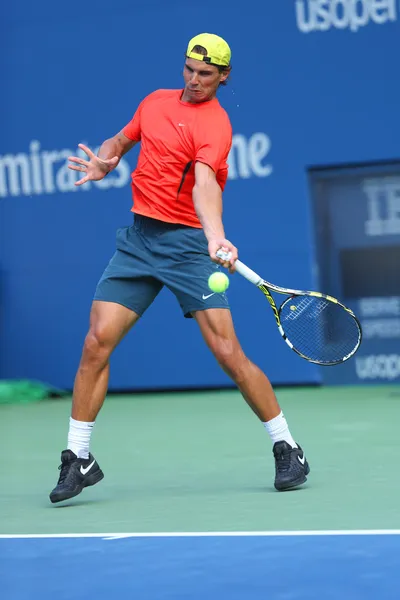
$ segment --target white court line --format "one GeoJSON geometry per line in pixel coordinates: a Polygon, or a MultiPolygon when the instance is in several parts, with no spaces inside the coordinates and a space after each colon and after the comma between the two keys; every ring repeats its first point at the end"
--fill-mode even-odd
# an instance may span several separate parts
{"type": "Polygon", "coordinates": [[[147,532],[125,533],[71,533],[49,534],[0,534],[0,539],[61,539],[70,538],[74,539],[85,538],[101,538],[105,540],[113,540],[129,538],[177,538],[200,537],[300,537],[305,536],[309,537],[316,536],[364,536],[400,535],[400,529],[373,529],[369,530],[316,530],[294,531],[236,531],[206,532],[147,532]]]}

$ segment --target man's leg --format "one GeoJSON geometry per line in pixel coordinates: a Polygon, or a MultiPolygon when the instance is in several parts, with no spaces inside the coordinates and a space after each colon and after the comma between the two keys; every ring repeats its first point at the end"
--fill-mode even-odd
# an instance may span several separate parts
{"type": "Polygon", "coordinates": [[[91,310],[89,331],[86,337],[79,367],[76,375],[73,395],[72,418],[78,421],[93,422],[102,407],[107,392],[109,373],[109,359],[112,352],[139,318],[138,314],[122,305],[111,302],[94,301],[91,310]]]}
{"type": "Polygon", "coordinates": [[[89,450],[90,438],[96,417],[103,404],[107,390],[109,371],[109,358],[114,349],[138,319],[147,310],[163,287],[162,283],[155,278],[147,246],[143,242],[136,225],[117,230],[117,249],[101,277],[96,289],[90,317],[90,328],[86,337],[79,367],[75,380],[72,413],[70,420],[67,449],[62,452],[60,477],[57,485],[50,495],[51,502],[57,502],[70,498],[80,493],[84,487],[98,482],[104,476],[89,450]]]}
{"type": "Polygon", "coordinates": [[[213,308],[205,310],[192,312],[194,317],[199,325],[203,337],[222,368],[232,379],[236,383],[244,398],[254,412],[263,423],[274,444],[274,452],[276,463],[276,472],[275,487],[280,490],[292,488],[305,482],[309,467],[302,451],[291,436],[286,420],[281,411],[270,382],[264,373],[246,357],[236,336],[230,311],[222,308],[213,308]]]}
{"type": "Polygon", "coordinates": [[[90,439],[95,420],[103,404],[107,391],[109,371],[109,360],[111,353],[138,319],[139,315],[124,306],[111,302],[94,301],[91,310],[89,331],[86,337],[74,387],[72,413],[70,420],[67,449],[62,452],[61,461],[61,471],[58,483],[50,495],[50,499],[54,503],[74,497],[81,492],[83,488],[96,483],[101,480],[104,476],[99,466],[89,451],[90,439]]]}
{"type": "Polygon", "coordinates": [[[139,318],[138,314],[122,305],[111,302],[94,301],[91,310],[89,331],[86,337],[79,367],[75,379],[72,410],[68,438],[68,448],[79,458],[87,459],[89,455],[89,449],[90,439],[95,420],[102,406],[107,393],[109,374],[109,359],[114,349],[139,318]]]}

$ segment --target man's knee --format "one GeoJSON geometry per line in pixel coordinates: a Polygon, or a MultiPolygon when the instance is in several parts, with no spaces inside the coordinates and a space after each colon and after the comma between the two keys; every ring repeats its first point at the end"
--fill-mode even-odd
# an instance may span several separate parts
{"type": "Polygon", "coordinates": [[[240,379],[246,367],[248,361],[241,348],[239,342],[235,339],[227,339],[219,337],[213,341],[211,348],[218,362],[225,371],[236,380],[236,379],[240,379]]]}
{"type": "Polygon", "coordinates": [[[85,339],[82,358],[82,362],[96,362],[103,363],[107,362],[110,355],[114,347],[114,343],[109,334],[106,327],[99,325],[91,327],[85,339]]]}
{"type": "Polygon", "coordinates": [[[110,303],[99,301],[95,301],[92,308],[90,320],[90,328],[85,340],[81,364],[92,363],[105,365],[114,349],[136,321],[139,319],[139,315],[124,306],[114,303],[110,303]]]}

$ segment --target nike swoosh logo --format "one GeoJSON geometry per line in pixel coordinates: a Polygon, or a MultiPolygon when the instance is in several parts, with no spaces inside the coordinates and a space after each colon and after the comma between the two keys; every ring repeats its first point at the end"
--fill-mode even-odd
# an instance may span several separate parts
{"type": "Polygon", "coordinates": [[[203,299],[204,300],[205,300],[209,298],[215,294],[216,293],[212,293],[208,295],[204,295],[204,293],[202,297],[203,299]]]}
{"type": "Polygon", "coordinates": [[[304,454],[301,458],[299,455],[297,457],[300,463],[304,466],[305,462],[305,458],[304,454]]]}
{"type": "Polygon", "coordinates": [[[89,466],[85,468],[82,466],[80,467],[80,471],[82,475],[86,475],[90,469],[91,469],[95,462],[95,459],[89,466]]]}

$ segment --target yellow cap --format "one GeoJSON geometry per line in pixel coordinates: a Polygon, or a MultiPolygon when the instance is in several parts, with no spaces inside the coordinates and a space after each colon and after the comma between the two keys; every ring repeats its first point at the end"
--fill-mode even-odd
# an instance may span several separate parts
{"type": "Polygon", "coordinates": [[[231,51],[229,46],[225,40],[217,35],[207,33],[203,33],[196,36],[190,40],[186,53],[187,57],[206,62],[210,64],[222,66],[229,66],[231,58],[231,51]],[[207,55],[205,56],[192,51],[196,44],[203,47],[207,50],[207,55]]]}

